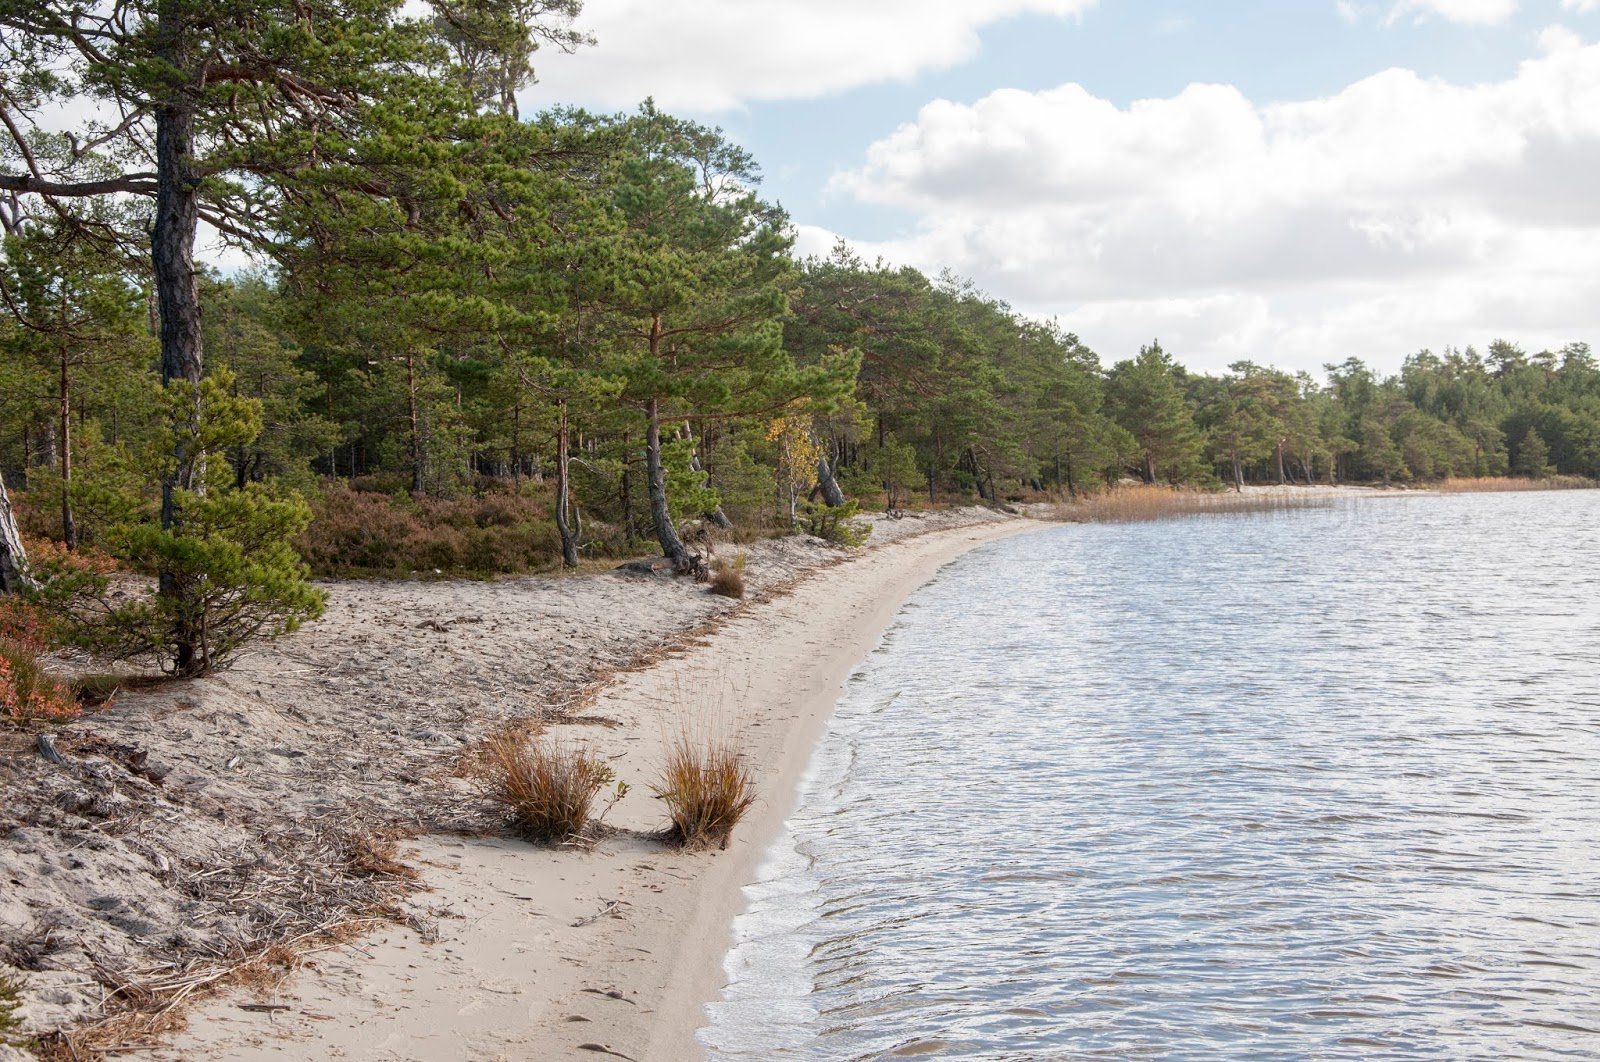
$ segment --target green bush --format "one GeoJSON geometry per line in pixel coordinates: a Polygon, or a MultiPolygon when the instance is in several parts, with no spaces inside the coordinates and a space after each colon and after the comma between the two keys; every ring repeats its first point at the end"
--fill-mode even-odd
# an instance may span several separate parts
{"type": "Polygon", "coordinates": [[[308,582],[309,572],[289,541],[311,522],[310,509],[297,494],[278,495],[256,484],[240,490],[204,494],[176,491],[173,530],[146,523],[128,530],[120,554],[132,570],[160,578],[161,592],[153,597],[109,608],[104,622],[92,633],[100,649],[120,658],[153,656],[168,670],[183,676],[201,676],[227,661],[253,639],[279,636],[322,614],[326,595],[308,582]]]}
{"type": "Polygon", "coordinates": [[[831,506],[806,503],[801,506],[802,523],[807,533],[844,547],[857,548],[864,544],[870,535],[871,526],[864,521],[857,519],[860,504],[852,499],[839,506],[831,506]]]}
{"type": "Polygon", "coordinates": [[[12,979],[4,975],[0,975],[0,1045],[12,1045],[14,1035],[20,1030],[21,1024],[17,1014],[21,1007],[20,988],[12,979]]]}

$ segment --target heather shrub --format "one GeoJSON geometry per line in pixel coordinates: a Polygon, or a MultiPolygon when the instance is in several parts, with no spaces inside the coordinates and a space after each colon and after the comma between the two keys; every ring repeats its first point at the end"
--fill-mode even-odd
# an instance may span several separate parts
{"type": "Polygon", "coordinates": [[[676,740],[669,751],[659,784],[654,787],[654,796],[666,803],[671,824],[667,836],[672,843],[685,848],[725,847],[735,826],[754,803],[754,778],[737,748],[727,741],[719,739],[700,739],[686,733],[676,740]]]}
{"type": "Polygon", "coordinates": [[[81,708],[68,685],[45,673],[40,667],[38,651],[24,644],[0,639],[0,717],[12,722],[71,719],[81,714],[81,708]]]}
{"type": "Polygon", "coordinates": [[[526,839],[545,844],[560,844],[580,837],[595,819],[594,804],[600,790],[615,780],[609,765],[585,748],[542,738],[530,743],[515,735],[501,735],[489,740],[485,749],[483,766],[490,796],[502,806],[513,828],[526,839]]]}
{"type": "Polygon", "coordinates": [[[547,567],[560,560],[560,544],[545,497],[503,492],[460,498],[411,497],[364,492],[334,482],[313,504],[313,521],[295,541],[314,573],[324,576],[394,576],[418,571],[477,576],[515,573],[547,567]]]}
{"type": "Polygon", "coordinates": [[[0,596],[0,642],[27,647],[37,652],[47,649],[49,624],[39,608],[34,602],[15,595],[0,596]]]}
{"type": "Polygon", "coordinates": [[[66,645],[93,646],[93,631],[103,611],[110,575],[116,568],[113,558],[90,547],[70,552],[58,543],[47,540],[29,542],[29,571],[37,586],[25,594],[0,596],[0,638],[40,652],[66,645]]]}

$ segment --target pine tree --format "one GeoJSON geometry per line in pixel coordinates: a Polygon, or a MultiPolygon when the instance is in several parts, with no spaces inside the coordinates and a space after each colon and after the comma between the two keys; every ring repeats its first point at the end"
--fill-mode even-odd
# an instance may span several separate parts
{"type": "Polygon", "coordinates": [[[1536,428],[1529,427],[1518,443],[1512,466],[1514,474],[1534,479],[1544,478],[1550,473],[1549,454],[1549,447],[1536,428]]]}
{"type": "Polygon", "coordinates": [[[1137,359],[1116,364],[1109,375],[1106,404],[1114,419],[1135,437],[1139,461],[1138,472],[1145,483],[1155,483],[1159,477],[1178,483],[1192,475],[1202,452],[1202,440],[1178,380],[1175,364],[1157,342],[1142,348],[1137,359]]]}

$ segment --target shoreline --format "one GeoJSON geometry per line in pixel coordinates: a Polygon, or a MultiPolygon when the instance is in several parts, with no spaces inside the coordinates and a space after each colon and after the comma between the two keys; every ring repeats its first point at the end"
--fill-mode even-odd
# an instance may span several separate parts
{"type": "Polygon", "coordinates": [[[792,808],[799,782],[850,673],[868,656],[908,596],[946,564],[978,545],[1053,525],[1026,518],[932,530],[879,546],[841,563],[812,569],[775,594],[753,601],[647,667],[622,673],[586,705],[584,718],[606,720],[605,727],[557,725],[551,733],[585,741],[608,758],[631,791],[606,817],[617,831],[592,852],[544,851],[504,837],[423,836],[405,846],[427,889],[412,897],[413,924],[438,937],[429,945],[416,927],[384,926],[352,948],[321,953],[272,993],[268,1011],[239,1009],[262,1000],[233,993],[200,1004],[191,1012],[188,1030],[149,1057],[225,1059],[314,1057],[388,1059],[622,1056],[640,1062],[701,1057],[695,1035],[725,983],[723,964],[747,885],[792,808]],[[724,852],[677,853],[648,838],[664,819],[649,787],[666,746],[687,725],[737,734],[758,780],[758,801],[724,852]]]}

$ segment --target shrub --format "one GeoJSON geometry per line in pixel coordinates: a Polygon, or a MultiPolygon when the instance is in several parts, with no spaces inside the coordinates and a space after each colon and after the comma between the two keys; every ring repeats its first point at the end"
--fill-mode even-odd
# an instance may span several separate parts
{"type": "Polygon", "coordinates": [[[46,674],[40,666],[36,649],[15,642],[0,640],[0,717],[15,722],[71,719],[81,714],[81,708],[67,684],[46,674]]]}
{"type": "Polygon", "coordinates": [[[865,543],[871,532],[871,525],[855,518],[859,515],[859,503],[852,499],[839,506],[819,505],[808,503],[802,507],[804,526],[808,533],[837,545],[853,548],[859,547],[865,543]]]}
{"type": "Polygon", "coordinates": [[[0,596],[0,641],[30,648],[40,653],[49,647],[49,625],[38,606],[33,602],[14,595],[0,596]]]}
{"type": "Polygon", "coordinates": [[[754,802],[754,779],[738,750],[724,740],[698,740],[690,735],[683,735],[672,745],[662,772],[660,784],[654,788],[655,796],[666,803],[671,824],[668,835],[670,842],[686,848],[726,847],[732,831],[754,802]]]}
{"type": "Polygon", "coordinates": [[[719,558],[714,562],[709,582],[710,592],[729,598],[741,599],[745,596],[746,588],[742,573],[745,563],[745,557],[742,553],[732,562],[719,558]]]}
{"type": "Polygon", "coordinates": [[[544,497],[501,492],[456,499],[383,495],[357,490],[334,482],[313,505],[313,520],[295,540],[315,574],[326,576],[393,576],[421,570],[476,576],[517,573],[553,565],[560,560],[560,543],[544,497]]]}
{"type": "Polygon", "coordinates": [[[29,571],[37,585],[26,593],[0,598],[0,637],[29,647],[40,653],[59,646],[85,643],[84,630],[91,622],[95,605],[103,607],[110,575],[117,568],[112,558],[90,547],[70,552],[58,543],[46,540],[29,543],[29,571]]]}
{"type": "Polygon", "coordinates": [[[326,595],[308,582],[309,573],[288,540],[307,526],[312,514],[298,495],[278,496],[254,483],[244,489],[209,494],[176,491],[177,518],[171,531],[144,524],[127,532],[126,559],[133,570],[161,578],[164,591],[153,597],[109,607],[93,648],[119,658],[153,656],[170,672],[187,677],[201,676],[224,664],[252,640],[288,633],[322,614],[326,595]]]}
{"type": "Polygon", "coordinates": [[[21,1022],[17,1015],[21,1008],[20,987],[8,976],[0,974],[0,1046],[11,1044],[13,1035],[21,1029],[21,1022]]]}
{"type": "Polygon", "coordinates": [[[518,736],[503,735],[490,739],[485,750],[485,766],[490,795],[505,808],[510,824],[525,838],[542,844],[561,844],[581,836],[594,820],[594,802],[601,789],[613,781],[613,773],[605,762],[583,748],[540,738],[530,745],[518,736]]]}

